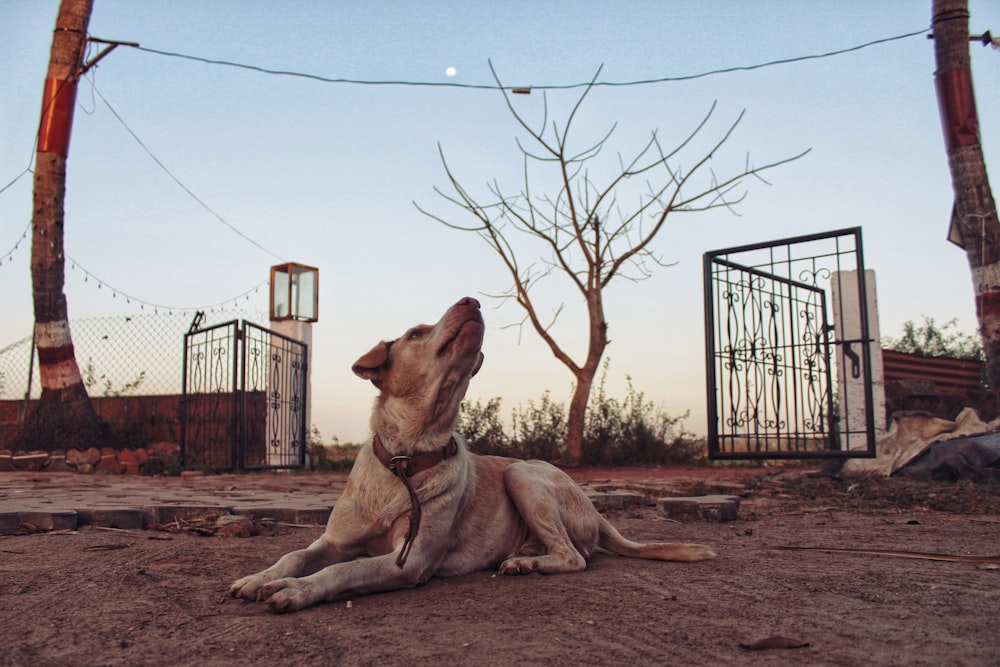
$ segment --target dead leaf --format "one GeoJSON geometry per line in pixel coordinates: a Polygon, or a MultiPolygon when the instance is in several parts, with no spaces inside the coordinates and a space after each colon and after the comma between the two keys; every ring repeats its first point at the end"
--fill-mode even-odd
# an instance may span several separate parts
{"type": "Polygon", "coordinates": [[[86,547],[85,546],[85,550],[92,551],[115,550],[130,548],[133,545],[125,543],[112,543],[114,544],[93,545],[86,547]]]}
{"type": "Polygon", "coordinates": [[[761,650],[780,649],[790,649],[803,648],[811,645],[807,642],[802,642],[798,640],[786,637],[776,635],[755,641],[751,643],[740,643],[739,646],[744,649],[757,651],[761,650]]]}

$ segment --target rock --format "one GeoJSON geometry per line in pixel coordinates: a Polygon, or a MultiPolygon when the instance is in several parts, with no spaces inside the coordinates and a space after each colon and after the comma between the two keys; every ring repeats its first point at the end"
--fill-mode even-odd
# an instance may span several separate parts
{"type": "Polygon", "coordinates": [[[124,466],[118,461],[117,454],[113,448],[102,448],[100,459],[96,466],[96,469],[103,472],[114,474],[121,474],[124,470],[124,466]]]}
{"type": "Polygon", "coordinates": [[[18,532],[20,523],[20,513],[16,511],[4,511],[0,513],[0,535],[11,535],[18,532]]]}
{"type": "Polygon", "coordinates": [[[162,464],[162,468],[169,470],[177,469],[180,465],[180,444],[168,441],[161,441],[150,444],[145,448],[150,460],[158,460],[162,464]]]}
{"type": "Polygon", "coordinates": [[[70,510],[40,512],[32,511],[20,512],[20,529],[26,532],[42,532],[58,530],[76,530],[78,523],[78,515],[76,511],[70,510]]]}
{"type": "Polygon", "coordinates": [[[14,469],[18,470],[35,471],[39,470],[49,462],[50,455],[46,452],[42,451],[34,451],[30,452],[17,452],[12,455],[11,460],[14,469]]]}
{"type": "Polygon", "coordinates": [[[139,472],[141,462],[137,456],[135,451],[128,449],[124,449],[116,452],[116,458],[125,474],[138,474],[139,472]]]}
{"type": "Polygon", "coordinates": [[[599,511],[609,509],[623,509],[642,502],[643,498],[642,494],[625,491],[616,491],[612,492],[605,492],[589,493],[588,497],[594,505],[599,511]]]}
{"type": "Polygon", "coordinates": [[[87,464],[92,466],[99,462],[100,458],[100,453],[94,448],[84,451],[73,448],[66,451],[65,458],[67,464],[75,467],[87,464]]]}
{"type": "Polygon", "coordinates": [[[83,509],[77,510],[80,525],[89,525],[126,530],[140,530],[144,528],[142,509],[137,508],[111,508],[107,509],[83,509]]]}
{"type": "Polygon", "coordinates": [[[75,467],[68,465],[67,466],[65,454],[60,452],[52,452],[47,463],[44,468],[46,472],[75,472],[75,467]]]}
{"type": "Polygon", "coordinates": [[[730,495],[709,495],[696,497],[661,498],[657,500],[656,506],[658,513],[668,518],[681,521],[690,520],[723,521],[737,520],[740,501],[739,497],[730,495]]]}

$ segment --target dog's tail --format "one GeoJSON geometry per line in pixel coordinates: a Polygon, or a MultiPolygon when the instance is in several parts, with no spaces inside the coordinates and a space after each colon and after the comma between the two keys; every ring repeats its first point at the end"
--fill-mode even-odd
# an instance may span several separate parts
{"type": "Polygon", "coordinates": [[[646,559],[670,561],[698,561],[713,558],[716,554],[712,549],[704,545],[689,543],[669,543],[665,542],[651,543],[640,543],[629,540],[622,536],[616,528],[601,516],[599,547],[623,556],[646,559]]]}

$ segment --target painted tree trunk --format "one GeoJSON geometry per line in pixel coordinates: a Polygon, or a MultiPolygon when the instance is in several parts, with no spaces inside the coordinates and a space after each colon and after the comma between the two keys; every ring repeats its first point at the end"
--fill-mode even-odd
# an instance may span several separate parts
{"type": "Polygon", "coordinates": [[[979,136],[977,115],[971,75],[969,45],[969,16],[967,0],[933,0],[933,29],[937,69],[935,77],[947,153],[955,197],[953,220],[966,253],[971,272],[976,302],[976,312],[985,355],[988,382],[996,404],[1000,387],[1000,229],[995,202],[989,184],[979,136]]]}
{"type": "Polygon", "coordinates": [[[64,208],[67,158],[78,74],[81,66],[93,0],[63,0],[58,14],[45,86],[34,177],[32,254],[31,265],[35,326],[34,337],[38,355],[42,394],[38,405],[27,418],[13,444],[16,449],[49,451],[112,445],[111,432],[93,410],[76,361],[68,320],[67,302],[64,293],[64,208]]]}

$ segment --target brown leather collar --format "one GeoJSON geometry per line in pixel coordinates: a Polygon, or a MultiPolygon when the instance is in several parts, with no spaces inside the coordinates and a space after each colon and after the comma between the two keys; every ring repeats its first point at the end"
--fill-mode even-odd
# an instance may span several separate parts
{"type": "Polygon", "coordinates": [[[384,447],[377,433],[373,436],[373,451],[380,462],[402,481],[410,497],[411,505],[409,516],[409,529],[395,563],[400,569],[404,566],[418,533],[422,514],[420,502],[409,478],[440,463],[446,459],[458,455],[458,445],[454,437],[441,449],[412,456],[394,456],[384,447]]]}
{"type": "Polygon", "coordinates": [[[384,446],[376,433],[373,438],[373,449],[376,456],[383,465],[398,476],[411,477],[436,465],[447,459],[455,456],[458,452],[458,445],[454,437],[450,438],[447,444],[440,449],[411,456],[394,456],[384,446]]]}

